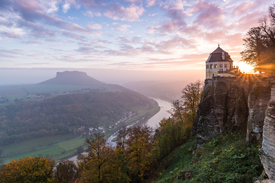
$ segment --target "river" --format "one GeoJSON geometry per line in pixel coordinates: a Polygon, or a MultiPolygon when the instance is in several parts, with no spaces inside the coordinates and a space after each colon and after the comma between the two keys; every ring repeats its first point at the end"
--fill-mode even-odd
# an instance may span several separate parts
{"type": "MultiPolygon", "coordinates": [[[[151,98],[158,102],[157,103],[160,107],[160,111],[153,116],[148,120],[146,124],[151,127],[155,129],[158,125],[160,121],[164,118],[167,118],[171,115],[166,111],[168,111],[172,108],[172,104],[171,103],[160,99],[155,98],[151,98]]],[[[115,147],[116,145],[116,143],[111,141],[116,137],[116,133],[112,134],[107,140],[107,144],[110,146],[115,147]]],[[[77,156],[73,156],[75,157],[71,157],[69,160],[77,162],[77,156]]],[[[131,126],[130,124],[129,126],[131,126]]]]}
{"type": "MultiPolygon", "coordinates": [[[[148,120],[146,124],[154,129],[157,128],[158,125],[160,121],[164,118],[168,118],[170,115],[168,111],[172,108],[172,104],[166,101],[159,99],[155,98],[151,98],[158,102],[157,103],[160,107],[160,111],[153,116],[148,120]]],[[[112,134],[107,140],[107,144],[113,147],[117,146],[116,145],[116,143],[112,140],[116,137],[116,133],[112,134]]],[[[129,126],[131,126],[130,124],[129,126]]]]}

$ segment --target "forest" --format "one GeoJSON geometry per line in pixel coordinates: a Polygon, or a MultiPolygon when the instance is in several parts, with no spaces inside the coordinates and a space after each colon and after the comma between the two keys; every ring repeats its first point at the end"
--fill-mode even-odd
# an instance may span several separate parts
{"type": "Polygon", "coordinates": [[[14,143],[34,138],[53,135],[61,135],[71,133],[73,128],[78,128],[81,126],[90,127],[107,126],[113,124],[125,114],[138,108],[150,108],[157,104],[154,101],[144,96],[126,89],[122,89],[113,92],[109,91],[109,92],[99,90],[95,90],[86,93],[62,95],[40,101],[15,104],[0,107],[0,146],[14,143]]]}

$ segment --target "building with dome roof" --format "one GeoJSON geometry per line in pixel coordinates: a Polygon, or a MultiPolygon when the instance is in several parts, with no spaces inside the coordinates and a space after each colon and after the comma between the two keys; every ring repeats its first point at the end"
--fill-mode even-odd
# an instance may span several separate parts
{"type": "Polygon", "coordinates": [[[218,45],[218,47],[216,50],[211,53],[206,62],[206,79],[211,79],[214,77],[220,76],[221,77],[234,77],[237,72],[238,74],[238,69],[237,67],[233,67],[233,61],[228,53],[221,48],[220,49],[220,45],[218,45]]]}

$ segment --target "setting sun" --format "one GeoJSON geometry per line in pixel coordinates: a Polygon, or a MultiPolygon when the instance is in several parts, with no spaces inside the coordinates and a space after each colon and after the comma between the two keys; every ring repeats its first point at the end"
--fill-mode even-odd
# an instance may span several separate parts
{"type": "Polygon", "coordinates": [[[239,66],[240,71],[245,73],[248,74],[253,74],[254,72],[254,67],[244,62],[237,62],[236,61],[235,66],[239,66]]]}

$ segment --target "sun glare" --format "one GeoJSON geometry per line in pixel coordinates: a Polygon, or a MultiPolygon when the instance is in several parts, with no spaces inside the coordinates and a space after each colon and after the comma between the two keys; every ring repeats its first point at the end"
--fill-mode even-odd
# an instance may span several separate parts
{"type": "Polygon", "coordinates": [[[254,73],[254,69],[253,71],[254,67],[250,65],[249,65],[244,62],[238,62],[234,64],[236,65],[234,66],[239,66],[240,71],[245,73],[248,74],[253,74],[254,73]]]}

